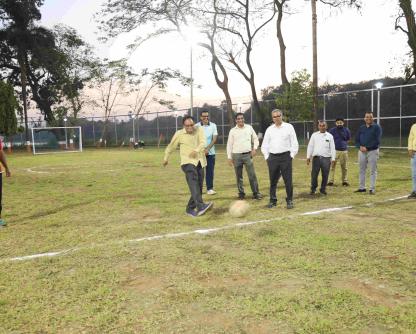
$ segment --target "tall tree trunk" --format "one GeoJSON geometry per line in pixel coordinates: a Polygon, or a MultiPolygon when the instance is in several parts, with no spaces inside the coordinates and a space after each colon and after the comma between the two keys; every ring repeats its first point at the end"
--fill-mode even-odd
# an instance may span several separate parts
{"type": "Polygon", "coordinates": [[[313,80],[312,84],[313,98],[313,106],[314,122],[313,126],[314,130],[317,130],[318,114],[318,81],[317,46],[317,19],[316,4],[317,0],[311,0],[312,12],[312,29],[313,63],[313,80]]]}
{"type": "Polygon", "coordinates": [[[20,69],[21,79],[23,107],[24,114],[25,130],[25,146],[30,141],[29,134],[28,125],[27,104],[27,75],[25,57],[22,51],[19,51],[18,60],[20,69]]]}
{"type": "Polygon", "coordinates": [[[289,86],[290,84],[287,78],[286,73],[286,60],[285,53],[286,47],[284,41],[281,27],[283,15],[283,5],[285,1],[275,1],[276,8],[278,9],[278,14],[276,24],[277,37],[279,42],[280,54],[280,73],[282,84],[285,88],[289,86]]]}
{"type": "Polygon", "coordinates": [[[396,24],[396,29],[398,28],[405,32],[407,36],[408,40],[407,42],[411,50],[413,56],[412,69],[407,76],[407,80],[416,75],[416,31],[415,14],[412,8],[412,0],[399,0],[399,5],[403,12],[406,21],[407,27],[407,31],[396,24]]]}

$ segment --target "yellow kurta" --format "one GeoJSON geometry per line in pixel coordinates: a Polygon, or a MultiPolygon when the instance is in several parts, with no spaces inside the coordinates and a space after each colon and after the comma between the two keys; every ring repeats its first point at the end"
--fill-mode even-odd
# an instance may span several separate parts
{"type": "Polygon", "coordinates": [[[203,128],[201,127],[197,127],[192,134],[188,134],[185,129],[178,130],[174,135],[170,143],[166,148],[165,153],[164,160],[167,161],[171,153],[179,146],[180,150],[181,165],[188,164],[192,164],[197,166],[200,161],[202,167],[206,167],[206,159],[205,155],[206,139],[203,128]],[[190,156],[192,152],[197,152],[197,157],[193,158],[190,156]]]}

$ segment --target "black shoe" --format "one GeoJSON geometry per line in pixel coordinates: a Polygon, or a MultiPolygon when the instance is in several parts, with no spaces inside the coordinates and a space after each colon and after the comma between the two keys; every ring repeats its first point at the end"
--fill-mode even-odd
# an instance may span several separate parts
{"type": "Polygon", "coordinates": [[[411,193],[408,197],[408,199],[416,199],[416,192],[415,191],[411,193]]]}
{"type": "Polygon", "coordinates": [[[375,190],[370,190],[369,193],[371,195],[375,195],[375,190]]]}
{"type": "Polygon", "coordinates": [[[309,194],[311,195],[315,195],[316,191],[315,190],[311,190],[309,194]]]}
{"type": "Polygon", "coordinates": [[[263,196],[261,193],[255,193],[257,194],[253,194],[253,199],[260,200],[264,197],[263,196]]]}
{"type": "Polygon", "coordinates": [[[342,183],[343,186],[349,186],[350,184],[349,183],[345,181],[345,182],[342,183]]]}
{"type": "Polygon", "coordinates": [[[243,193],[239,193],[238,196],[239,201],[240,200],[244,200],[245,198],[245,194],[243,193]]]}
{"type": "Polygon", "coordinates": [[[358,189],[355,191],[353,192],[357,193],[361,193],[366,192],[366,191],[365,187],[364,189],[358,189]]]}
{"type": "Polygon", "coordinates": [[[187,215],[192,217],[196,217],[197,215],[197,211],[196,213],[195,209],[187,209],[186,212],[187,215]]]}
{"type": "Polygon", "coordinates": [[[197,211],[196,215],[199,216],[203,215],[208,209],[212,207],[213,203],[211,202],[210,202],[203,204],[203,206],[197,211]]]}
{"type": "Polygon", "coordinates": [[[327,194],[326,190],[320,190],[320,194],[324,195],[328,195],[327,194]]]}
{"type": "Polygon", "coordinates": [[[276,207],[277,204],[273,202],[269,202],[267,206],[267,208],[271,208],[276,207]]]}
{"type": "Polygon", "coordinates": [[[292,200],[288,200],[287,203],[287,209],[293,209],[294,207],[293,201],[292,200]]]}
{"type": "Polygon", "coordinates": [[[334,183],[333,182],[329,182],[328,181],[327,186],[334,186],[334,183]]]}

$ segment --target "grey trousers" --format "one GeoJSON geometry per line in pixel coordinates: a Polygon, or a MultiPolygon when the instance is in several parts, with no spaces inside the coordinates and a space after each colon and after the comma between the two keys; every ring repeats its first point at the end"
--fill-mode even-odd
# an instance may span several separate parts
{"type": "Polygon", "coordinates": [[[202,193],[202,189],[204,177],[204,170],[199,162],[198,166],[191,164],[187,164],[180,166],[185,174],[186,179],[191,195],[186,208],[188,210],[199,209],[203,206],[202,193]]]}
{"type": "Polygon", "coordinates": [[[360,167],[359,178],[359,189],[366,189],[366,171],[369,166],[370,172],[370,190],[375,190],[376,181],[377,175],[377,161],[379,157],[379,149],[378,149],[367,152],[363,152],[359,151],[358,153],[359,169],[360,167]]]}
{"type": "Polygon", "coordinates": [[[318,176],[320,171],[321,171],[321,175],[322,177],[320,189],[321,191],[325,191],[326,189],[329,174],[331,165],[331,157],[314,156],[312,160],[311,183],[311,191],[315,191],[318,185],[318,176]]]}
{"type": "Polygon", "coordinates": [[[239,195],[245,195],[243,184],[243,165],[245,165],[247,174],[248,174],[249,181],[253,195],[259,194],[259,189],[256,174],[255,175],[254,165],[250,153],[245,154],[237,153],[233,153],[232,155],[236,177],[237,184],[239,195]]]}

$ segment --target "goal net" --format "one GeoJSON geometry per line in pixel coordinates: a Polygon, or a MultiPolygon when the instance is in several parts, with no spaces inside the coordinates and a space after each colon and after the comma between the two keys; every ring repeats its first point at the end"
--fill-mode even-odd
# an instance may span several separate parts
{"type": "Polygon", "coordinates": [[[32,140],[33,154],[67,153],[72,152],[82,152],[82,136],[81,127],[53,127],[31,128],[32,140]]]}

